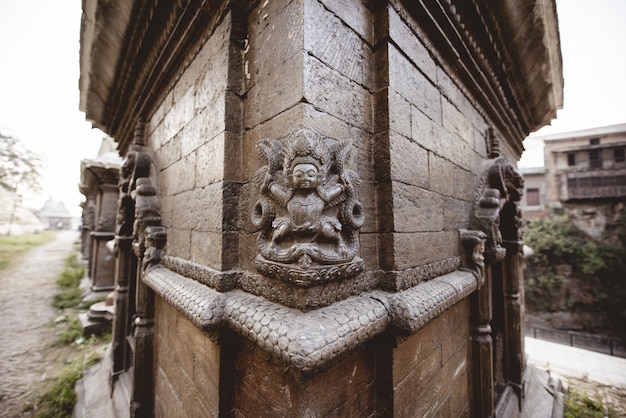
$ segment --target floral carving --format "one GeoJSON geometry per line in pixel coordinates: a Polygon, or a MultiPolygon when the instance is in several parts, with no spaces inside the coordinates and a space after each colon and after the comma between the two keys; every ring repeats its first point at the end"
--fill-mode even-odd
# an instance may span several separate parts
{"type": "Polygon", "coordinates": [[[256,260],[257,269],[263,274],[299,285],[306,286],[358,275],[363,269],[363,261],[356,256],[359,249],[358,232],[364,220],[362,207],[356,196],[360,178],[355,172],[347,168],[346,164],[351,147],[351,141],[344,141],[328,146],[322,137],[310,129],[299,129],[288,136],[286,146],[274,139],[263,139],[256,145],[260,153],[269,163],[256,170],[255,181],[260,189],[261,196],[253,208],[252,223],[259,232],[257,241],[260,253],[256,260]]]}

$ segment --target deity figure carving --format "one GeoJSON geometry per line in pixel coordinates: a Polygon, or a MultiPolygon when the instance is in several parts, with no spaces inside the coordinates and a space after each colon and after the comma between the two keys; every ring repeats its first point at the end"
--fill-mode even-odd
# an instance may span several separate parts
{"type": "Polygon", "coordinates": [[[363,270],[363,262],[357,255],[359,249],[358,232],[364,221],[362,206],[357,199],[357,189],[361,180],[356,173],[346,167],[352,141],[344,141],[328,146],[321,136],[309,129],[299,129],[288,137],[286,146],[274,139],[263,139],[257,144],[260,154],[269,162],[255,172],[255,182],[259,186],[261,196],[253,208],[252,223],[259,232],[257,241],[260,252],[255,264],[259,271],[268,276],[293,282],[302,285],[310,285],[358,275],[363,270]]]}

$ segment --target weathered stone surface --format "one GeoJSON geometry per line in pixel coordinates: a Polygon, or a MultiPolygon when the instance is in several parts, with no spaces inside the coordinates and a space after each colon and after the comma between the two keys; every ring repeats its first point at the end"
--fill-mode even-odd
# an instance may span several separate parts
{"type": "Polygon", "coordinates": [[[467,364],[469,349],[467,342],[469,331],[467,316],[468,303],[456,305],[416,334],[400,344],[393,352],[394,412],[396,416],[431,416],[454,417],[466,415],[470,405],[467,400],[453,398],[459,393],[467,393],[469,381],[467,375],[469,371],[467,364]],[[454,403],[454,411],[461,411],[461,415],[453,415],[448,403],[454,403]],[[416,397],[421,402],[415,402],[416,397]]]}
{"type": "Polygon", "coordinates": [[[408,139],[400,135],[392,134],[390,136],[390,155],[391,159],[390,163],[391,175],[392,180],[427,189],[430,189],[429,156],[426,150],[415,142],[408,139]]]}
{"type": "Polygon", "coordinates": [[[443,231],[439,232],[424,232],[394,233],[395,262],[393,270],[402,270],[443,259],[453,257],[457,255],[458,234],[454,231],[443,231]]]}
{"type": "MultiPolygon", "coordinates": [[[[304,1],[304,49],[328,66],[336,70],[344,76],[358,84],[363,85],[366,78],[365,50],[366,46],[361,38],[332,13],[327,10],[318,1],[304,1]]],[[[363,4],[355,3],[354,7],[364,8],[363,4]]]]}
{"type": "Polygon", "coordinates": [[[429,79],[424,76],[424,74],[409,61],[394,47],[390,44],[389,49],[389,87],[399,93],[420,110],[434,120],[439,120],[441,117],[442,107],[441,100],[439,91],[429,79]]]}
{"type": "Polygon", "coordinates": [[[440,209],[442,206],[442,197],[438,194],[419,187],[410,186],[395,181],[394,186],[394,222],[397,232],[416,232],[439,231],[444,230],[444,212],[440,209]]]}
{"type": "Polygon", "coordinates": [[[156,416],[218,416],[219,406],[219,367],[220,361],[219,346],[215,345],[212,341],[187,319],[179,313],[168,303],[161,299],[157,299],[155,325],[157,332],[156,347],[157,351],[167,350],[168,354],[167,359],[157,356],[155,383],[158,395],[155,401],[156,416]],[[185,340],[185,345],[179,342],[185,340]]]}
{"type": "Polygon", "coordinates": [[[305,55],[303,63],[304,69],[304,99],[318,108],[346,122],[366,131],[372,131],[370,94],[366,89],[309,55],[305,55]]]}

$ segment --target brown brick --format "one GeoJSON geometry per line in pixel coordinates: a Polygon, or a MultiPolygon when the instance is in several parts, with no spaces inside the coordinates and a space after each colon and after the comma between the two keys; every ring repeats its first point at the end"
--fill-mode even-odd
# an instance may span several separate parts
{"type": "Polygon", "coordinates": [[[425,114],[435,121],[440,120],[442,112],[440,94],[437,88],[423,74],[394,47],[390,45],[389,50],[389,87],[404,96],[410,103],[418,108],[425,114]]]}
{"type": "Polygon", "coordinates": [[[355,32],[367,42],[372,43],[372,34],[371,13],[366,7],[364,2],[357,2],[342,0],[321,0],[325,7],[326,7],[346,24],[355,32]]]}
{"type": "Polygon", "coordinates": [[[212,268],[218,270],[222,270],[222,234],[213,232],[192,231],[191,238],[191,260],[195,262],[212,268]]]}
{"type": "Polygon", "coordinates": [[[303,96],[303,69],[304,51],[288,59],[284,64],[274,72],[261,79],[248,90],[246,102],[244,102],[245,128],[250,129],[299,103],[303,96]]]}
{"type": "Polygon", "coordinates": [[[439,231],[444,228],[444,222],[443,201],[440,195],[429,191],[419,187],[411,186],[398,182],[394,182],[393,186],[394,212],[393,211],[395,230],[398,232],[414,232],[439,231]]]}
{"type": "Polygon", "coordinates": [[[370,92],[310,55],[305,55],[304,60],[304,98],[319,109],[332,115],[343,121],[356,126],[371,133],[372,127],[370,92]]]}
{"type": "Polygon", "coordinates": [[[436,65],[428,51],[400,17],[393,8],[389,8],[389,36],[408,57],[417,68],[423,73],[434,83],[437,79],[436,65]]]}
{"type": "Polygon", "coordinates": [[[363,85],[365,62],[364,52],[365,46],[361,38],[332,13],[327,10],[317,1],[304,1],[304,48],[322,62],[358,84],[363,85]]]}
{"type": "Polygon", "coordinates": [[[402,136],[392,132],[390,135],[390,154],[391,159],[390,164],[391,176],[392,180],[401,182],[425,188],[429,188],[429,167],[428,152],[416,143],[402,136]]]}
{"type": "Polygon", "coordinates": [[[418,266],[458,255],[458,249],[456,243],[458,239],[458,231],[443,232],[426,232],[404,233],[396,233],[393,235],[394,243],[394,269],[401,270],[418,266]]]}

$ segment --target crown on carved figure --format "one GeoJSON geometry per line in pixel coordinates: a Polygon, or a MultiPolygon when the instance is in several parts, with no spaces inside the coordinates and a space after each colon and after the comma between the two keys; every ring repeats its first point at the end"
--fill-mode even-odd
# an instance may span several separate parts
{"type": "Polygon", "coordinates": [[[302,164],[306,163],[314,165],[320,172],[324,169],[330,154],[328,148],[320,135],[309,129],[303,128],[293,132],[288,139],[287,149],[285,154],[284,169],[290,172],[298,164],[302,164]]]}

